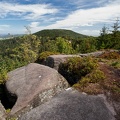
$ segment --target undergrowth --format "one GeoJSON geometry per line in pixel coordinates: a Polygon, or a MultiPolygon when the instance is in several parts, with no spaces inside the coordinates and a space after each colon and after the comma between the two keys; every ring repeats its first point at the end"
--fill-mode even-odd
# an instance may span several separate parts
{"type": "Polygon", "coordinates": [[[98,67],[98,63],[97,60],[89,56],[90,57],[84,57],[82,58],[78,57],[74,57],[70,58],[65,62],[60,64],[59,69],[58,71],[66,78],[70,85],[72,85],[76,83],[84,76],[85,76],[90,73],[98,67]]]}

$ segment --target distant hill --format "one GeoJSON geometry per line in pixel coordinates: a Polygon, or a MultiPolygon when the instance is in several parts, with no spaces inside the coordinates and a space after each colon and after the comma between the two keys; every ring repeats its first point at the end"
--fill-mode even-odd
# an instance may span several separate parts
{"type": "Polygon", "coordinates": [[[49,37],[51,39],[55,39],[57,37],[62,37],[70,39],[84,38],[88,36],[81,34],[71,31],[73,30],[58,29],[47,29],[45,30],[44,30],[34,33],[35,35],[43,37],[49,37]]]}

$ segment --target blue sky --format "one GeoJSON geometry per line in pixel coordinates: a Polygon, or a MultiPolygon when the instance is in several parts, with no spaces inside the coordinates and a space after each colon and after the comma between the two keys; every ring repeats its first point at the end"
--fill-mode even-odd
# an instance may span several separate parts
{"type": "Polygon", "coordinates": [[[45,29],[69,29],[79,33],[96,36],[99,35],[101,28],[105,25],[110,28],[118,17],[120,20],[120,0],[98,0],[100,1],[94,0],[0,0],[0,34],[9,34],[7,33],[14,34],[22,34],[26,33],[26,30],[24,26],[29,26],[32,33],[45,29]]]}

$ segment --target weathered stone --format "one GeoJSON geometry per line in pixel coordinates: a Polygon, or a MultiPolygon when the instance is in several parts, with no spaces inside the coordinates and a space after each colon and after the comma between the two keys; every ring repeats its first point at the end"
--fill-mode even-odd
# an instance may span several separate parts
{"type": "Polygon", "coordinates": [[[78,92],[79,91],[73,90],[67,90],[51,99],[51,101],[49,101],[36,108],[33,109],[29,112],[20,117],[19,120],[115,120],[114,115],[114,113],[109,109],[111,109],[108,105],[107,101],[101,97],[92,95],[83,94],[78,92]]]}
{"type": "Polygon", "coordinates": [[[60,63],[61,63],[65,62],[68,58],[73,57],[81,57],[78,55],[53,55],[49,56],[46,60],[45,65],[55,69],[58,70],[60,63]]]}
{"type": "Polygon", "coordinates": [[[1,103],[0,101],[0,120],[5,120],[5,116],[6,116],[5,110],[2,104],[1,103]]]}
{"type": "Polygon", "coordinates": [[[101,55],[105,53],[116,52],[120,52],[118,50],[114,50],[110,49],[112,50],[105,50],[99,51],[88,53],[82,54],[78,54],[82,57],[91,56],[95,57],[99,57],[101,55]]]}
{"type": "Polygon", "coordinates": [[[15,104],[11,110],[10,115],[18,114],[19,116],[23,112],[29,111],[31,109],[38,106],[45,101],[46,101],[52,97],[56,94],[63,90],[69,86],[66,80],[55,70],[46,66],[34,63],[32,63],[28,65],[17,69],[8,73],[8,80],[6,83],[6,87],[8,91],[12,94],[14,94],[17,96],[17,100],[15,104]]]}
{"type": "Polygon", "coordinates": [[[83,54],[78,54],[82,57],[90,56],[97,57],[98,57],[106,51],[96,51],[98,52],[94,52],[83,54]]]}

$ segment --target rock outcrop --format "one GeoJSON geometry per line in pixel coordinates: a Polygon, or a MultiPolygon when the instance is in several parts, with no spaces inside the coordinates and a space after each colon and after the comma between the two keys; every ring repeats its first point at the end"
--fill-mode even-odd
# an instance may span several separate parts
{"type": "Polygon", "coordinates": [[[55,69],[58,70],[59,68],[60,63],[61,63],[65,62],[68,58],[73,57],[81,57],[78,55],[52,55],[48,57],[45,62],[45,65],[55,69]]]}
{"type": "Polygon", "coordinates": [[[105,101],[102,97],[91,95],[84,94],[77,92],[79,91],[73,90],[68,90],[61,93],[53,98],[49,101],[36,108],[33,109],[29,112],[23,115],[19,120],[115,120],[114,115],[113,108],[108,105],[107,101],[105,101]]]}
{"type": "Polygon", "coordinates": [[[17,96],[17,100],[15,104],[11,110],[10,115],[19,115],[23,113],[21,112],[25,112],[38,106],[42,103],[48,100],[54,96],[56,94],[65,89],[69,86],[66,80],[55,70],[46,66],[34,63],[29,64],[29,65],[19,68],[8,73],[8,80],[6,83],[6,87],[8,91],[9,92],[17,96]]]}

